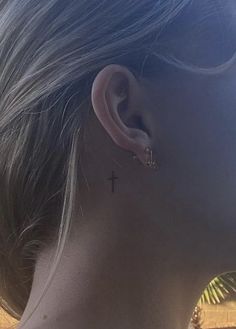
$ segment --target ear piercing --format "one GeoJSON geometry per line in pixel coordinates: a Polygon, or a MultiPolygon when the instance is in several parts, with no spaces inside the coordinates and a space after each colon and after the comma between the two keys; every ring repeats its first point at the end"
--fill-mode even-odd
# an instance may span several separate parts
{"type": "Polygon", "coordinates": [[[157,160],[154,160],[153,157],[153,152],[151,148],[150,147],[146,147],[144,150],[144,151],[146,158],[146,166],[149,167],[153,169],[157,169],[159,168],[158,165],[157,160]]]}
{"type": "MultiPolygon", "coordinates": [[[[145,147],[144,151],[145,157],[145,165],[150,168],[155,170],[159,169],[159,162],[158,164],[157,160],[153,159],[153,152],[151,148],[149,147],[145,147]]],[[[133,154],[133,159],[135,160],[137,159],[137,155],[135,154],[133,154]]]]}

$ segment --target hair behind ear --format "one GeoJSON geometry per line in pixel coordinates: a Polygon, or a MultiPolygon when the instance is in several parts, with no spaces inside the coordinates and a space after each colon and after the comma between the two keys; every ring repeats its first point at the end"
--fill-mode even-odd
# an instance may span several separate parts
{"type": "MultiPolygon", "coordinates": [[[[27,0],[0,0],[0,41],[1,45],[0,62],[0,227],[0,305],[11,315],[19,320],[24,312],[30,294],[36,261],[42,249],[53,243],[57,244],[55,258],[48,278],[41,294],[28,318],[23,320],[21,325],[25,324],[39,304],[53,278],[68,236],[78,203],[78,188],[80,172],[79,160],[83,143],[83,133],[88,112],[91,107],[90,94],[94,76],[106,65],[113,63],[127,66],[135,75],[144,74],[144,63],[145,55],[151,53],[158,45],[157,35],[191,0],[142,1],[110,0],[101,1],[27,0]]],[[[164,56],[157,52],[155,56],[163,59],[164,56]]]]}

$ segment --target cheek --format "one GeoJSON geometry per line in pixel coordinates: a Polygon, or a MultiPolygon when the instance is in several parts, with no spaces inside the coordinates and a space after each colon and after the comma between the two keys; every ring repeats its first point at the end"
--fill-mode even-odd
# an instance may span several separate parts
{"type": "Polygon", "coordinates": [[[170,179],[175,184],[175,188],[173,198],[177,198],[182,200],[194,207],[194,203],[197,208],[214,216],[214,220],[225,224],[227,219],[229,224],[236,226],[236,205],[235,201],[236,195],[236,112],[234,104],[236,104],[235,93],[232,92],[230,87],[226,88],[224,83],[222,85],[203,83],[197,86],[194,82],[188,86],[184,85],[180,86],[172,90],[171,98],[165,98],[163,104],[161,111],[158,111],[156,120],[159,122],[159,130],[156,137],[159,141],[159,147],[158,155],[170,179]]]}
{"type": "Polygon", "coordinates": [[[175,77],[172,83],[163,84],[163,90],[158,91],[158,94],[163,96],[161,102],[158,106],[159,110],[155,112],[155,120],[158,124],[156,131],[156,137],[162,145],[161,149],[167,161],[170,157],[174,163],[178,166],[192,169],[200,172],[207,168],[208,170],[207,174],[210,175],[209,169],[221,170],[230,166],[236,169],[236,69],[235,71],[235,78],[232,74],[224,77],[195,77],[189,78],[182,76],[179,80],[175,77]]]}

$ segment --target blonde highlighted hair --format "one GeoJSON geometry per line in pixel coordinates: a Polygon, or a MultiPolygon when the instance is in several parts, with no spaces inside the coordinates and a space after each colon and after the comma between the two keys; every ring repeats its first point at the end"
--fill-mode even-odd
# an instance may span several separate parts
{"type": "Polygon", "coordinates": [[[0,306],[16,319],[20,320],[25,308],[30,294],[36,261],[39,254],[47,246],[56,244],[56,253],[47,282],[30,316],[39,304],[53,278],[69,233],[73,219],[78,210],[79,195],[78,191],[80,176],[80,159],[84,148],[83,137],[92,108],[90,94],[93,80],[98,72],[105,66],[112,63],[124,65],[138,76],[144,76],[149,56],[153,56],[164,63],[173,65],[182,69],[205,74],[218,74],[230,66],[235,58],[235,54],[228,62],[213,68],[200,68],[182,62],[170,54],[164,54],[158,51],[158,39],[165,29],[193,0],[66,0],[0,0],[0,185],[0,306]]]}

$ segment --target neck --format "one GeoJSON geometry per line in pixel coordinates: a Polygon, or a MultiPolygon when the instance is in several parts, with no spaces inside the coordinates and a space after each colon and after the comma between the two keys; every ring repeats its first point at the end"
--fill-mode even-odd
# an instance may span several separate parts
{"type": "MultiPolygon", "coordinates": [[[[170,230],[165,230],[154,221],[135,218],[120,217],[118,221],[113,221],[97,214],[96,222],[86,219],[77,231],[74,230],[65,249],[54,279],[46,294],[35,313],[26,325],[18,329],[55,329],[73,329],[77,328],[90,329],[104,328],[125,329],[157,329],[187,329],[194,308],[204,288],[212,278],[210,274],[205,272],[206,268],[202,261],[202,257],[196,257],[186,250],[189,248],[180,242],[178,246],[170,230]]],[[[37,262],[32,290],[29,301],[23,316],[22,321],[28,316],[45,283],[54,250],[50,249],[41,254],[37,262]]]]}

